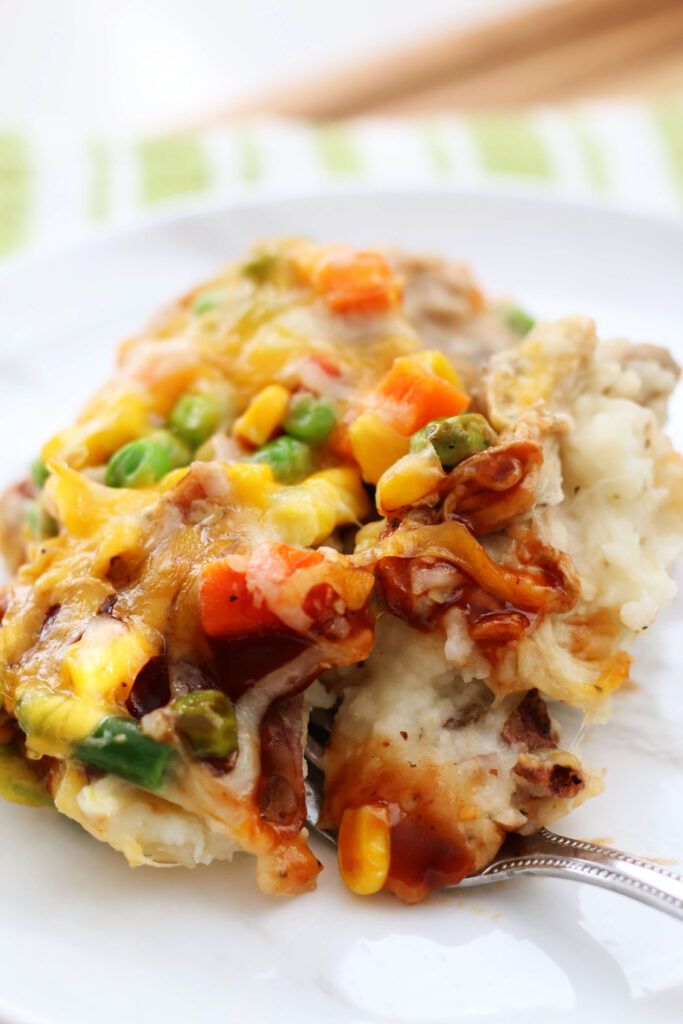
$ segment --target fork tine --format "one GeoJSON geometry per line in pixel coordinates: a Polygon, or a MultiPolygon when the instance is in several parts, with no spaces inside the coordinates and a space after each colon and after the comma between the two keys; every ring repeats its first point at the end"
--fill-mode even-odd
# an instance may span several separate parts
{"type": "Polygon", "coordinates": [[[318,823],[322,807],[324,790],[324,752],[330,738],[332,714],[324,709],[313,709],[310,716],[305,755],[307,766],[307,777],[305,781],[305,788],[307,819],[309,826],[335,846],[337,842],[336,833],[319,827],[318,823]]]}
{"type": "MultiPolygon", "coordinates": [[[[683,920],[683,877],[676,875],[660,866],[613,849],[555,834],[544,828],[531,835],[510,834],[496,856],[480,871],[467,877],[456,885],[446,887],[447,891],[509,879],[524,874],[548,875],[601,886],[638,900],[683,920]]],[[[329,740],[333,713],[322,709],[315,709],[311,714],[312,736],[310,727],[305,753],[308,770],[305,788],[308,825],[336,847],[337,833],[318,827],[324,792],[324,751],[329,740]]]]}
{"type": "Polygon", "coordinates": [[[324,777],[319,769],[309,760],[307,754],[308,773],[305,783],[305,793],[307,820],[308,826],[333,845],[337,846],[337,837],[335,832],[322,828],[318,824],[322,808],[324,777]]]}

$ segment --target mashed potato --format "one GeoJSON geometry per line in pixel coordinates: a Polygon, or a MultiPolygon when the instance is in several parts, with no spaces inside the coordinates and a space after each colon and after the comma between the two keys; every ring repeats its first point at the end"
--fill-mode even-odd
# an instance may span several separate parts
{"type": "Polygon", "coordinates": [[[55,807],[79,823],[94,837],[109,844],[124,855],[132,867],[144,865],[192,867],[217,860],[231,860],[237,848],[236,844],[225,836],[210,829],[198,816],[111,775],[89,782],[84,772],[74,765],[69,765],[64,770],[55,786],[55,807]]]}
{"type": "Polygon", "coordinates": [[[580,583],[579,600],[569,613],[547,617],[534,634],[524,639],[498,673],[502,685],[539,685],[549,695],[575,703],[604,716],[603,700],[625,677],[629,662],[618,652],[652,622],[657,612],[676,592],[668,569],[683,547],[681,516],[683,505],[683,463],[659,425],[656,409],[640,402],[646,399],[659,408],[666,388],[674,385],[676,379],[667,362],[664,371],[654,359],[630,361],[626,344],[600,346],[592,322],[581,317],[539,324],[521,345],[492,359],[488,377],[488,400],[499,421],[513,432],[531,411],[546,410],[551,416],[544,428],[545,466],[553,467],[555,479],[544,483],[551,496],[540,500],[531,516],[541,538],[570,557],[580,583]]]}

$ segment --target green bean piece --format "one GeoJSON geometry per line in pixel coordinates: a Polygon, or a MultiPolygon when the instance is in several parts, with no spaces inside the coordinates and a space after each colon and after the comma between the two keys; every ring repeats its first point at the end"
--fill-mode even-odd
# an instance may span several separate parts
{"type": "Polygon", "coordinates": [[[109,460],[105,475],[105,483],[111,487],[141,488],[151,486],[168,473],[172,467],[171,459],[165,447],[151,438],[145,437],[128,443],[119,449],[109,460]]]}
{"type": "Polygon", "coordinates": [[[174,469],[189,465],[192,459],[192,453],[188,445],[181,439],[168,430],[158,430],[149,435],[147,439],[161,446],[167,453],[170,460],[171,468],[174,469]]]}
{"type": "Polygon", "coordinates": [[[146,789],[157,790],[164,784],[169,764],[174,752],[172,746],[153,739],[143,734],[137,722],[123,717],[112,716],[104,719],[88,737],[74,745],[74,753],[77,759],[109,773],[119,776],[146,789]]]}
{"type": "Polygon", "coordinates": [[[451,468],[473,455],[488,448],[497,442],[497,436],[486,419],[478,413],[465,413],[454,417],[434,419],[412,435],[409,449],[415,453],[432,444],[444,468],[451,468]]]}
{"type": "Polygon", "coordinates": [[[215,309],[220,303],[222,298],[221,293],[214,291],[207,291],[197,296],[193,303],[192,310],[194,314],[200,316],[215,309]]]}
{"type": "Polygon", "coordinates": [[[284,431],[291,436],[299,440],[313,445],[317,445],[325,441],[335,427],[337,417],[332,403],[326,399],[318,398],[311,394],[305,393],[294,397],[291,401],[287,415],[283,425],[284,431]]]}
{"type": "Polygon", "coordinates": [[[186,394],[179,399],[173,408],[169,420],[170,430],[194,450],[210,437],[217,429],[221,416],[220,409],[217,401],[211,395],[198,395],[186,394]]]}
{"type": "Polygon", "coordinates": [[[507,323],[516,333],[522,337],[526,336],[535,325],[536,320],[520,307],[516,306],[510,306],[505,313],[505,319],[507,323]]]}
{"type": "Polygon", "coordinates": [[[264,445],[252,455],[250,461],[260,463],[266,463],[270,465],[277,480],[282,483],[293,484],[301,481],[313,472],[313,463],[312,454],[309,446],[294,438],[284,435],[264,445]]]}
{"type": "Polygon", "coordinates": [[[41,458],[36,458],[32,463],[30,468],[31,476],[34,484],[41,490],[50,475],[46,465],[41,458]]]}
{"type": "Polygon", "coordinates": [[[230,699],[219,690],[198,690],[176,698],[171,702],[170,707],[174,714],[177,731],[187,742],[195,756],[200,758],[227,757],[235,751],[238,745],[236,717],[234,707],[230,699]]]}

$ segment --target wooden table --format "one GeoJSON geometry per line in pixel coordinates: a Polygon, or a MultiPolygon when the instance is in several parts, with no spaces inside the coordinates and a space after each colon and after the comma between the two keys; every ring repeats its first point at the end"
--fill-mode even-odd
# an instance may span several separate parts
{"type": "MultiPolygon", "coordinates": [[[[263,113],[329,119],[367,114],[396,114],[483,109],[502,109],[544,102],[559,103],[598,97],[651,96],[683,92],[683,0],[563,0],[522,9],[497,21],[433,38],[356,66],[342,68],[315,80],[300,82],[219,113],[218,117],[263,113]]],[[[330,16],[330,30],[334,31],[334,17],[343,17],[343,7],[330,16]]]]}

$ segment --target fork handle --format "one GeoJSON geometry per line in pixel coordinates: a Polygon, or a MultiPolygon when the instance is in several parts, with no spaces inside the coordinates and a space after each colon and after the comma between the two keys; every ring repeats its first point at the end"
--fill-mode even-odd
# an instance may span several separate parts
{"type": "Polygon", "coordinates": [[[531,836],[510,835],[506,841],[503,856],[491,863],[475,877],[478,882],[502,880],[520,874],[538,874],[581,881],[612,890],[635,899],[683,920],[683,878],[658,865],[610,848],[558,835],[544,828],[531,836]]]}

